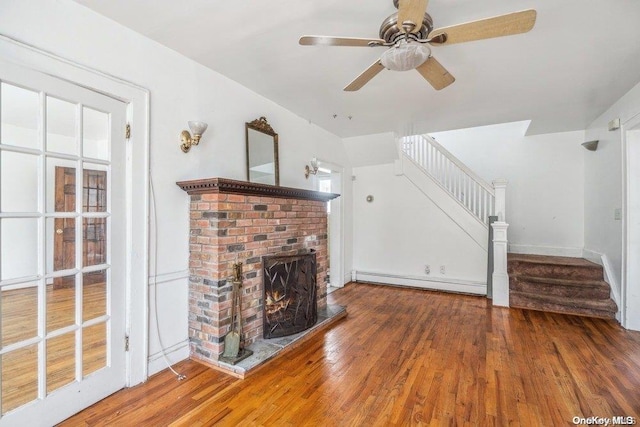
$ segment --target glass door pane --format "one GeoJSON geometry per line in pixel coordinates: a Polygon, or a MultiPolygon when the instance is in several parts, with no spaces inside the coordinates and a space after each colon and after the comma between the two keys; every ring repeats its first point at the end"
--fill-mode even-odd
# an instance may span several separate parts
{"type": "MultiPolygon", "coordinates": [[[[117,194],[124,194],[125,139],[124,134],[126,106],[121,102],[53,78],[34,73],[34,89],[3,80],[8,68],[0,68],[0,398],[0,423],[29,425],[17,420],[30,419],[36,412],[43,415],[68,413],[90,394],[98,399],[112,393],[124,385],[124,293],[125,213],[124,198],[120,197],[114,202],[111,195],[115,187],[117,194]],[[112,144],[113,137],[118,138],[119,144],[112,144]],[[111,176],[115,164],[117,177],[111,176]],[[83,399],[76,399],[82,389],[83,399]]],[[[16,72],[11,77],[19,80],[29,73],[16,72]]]]}
{"type": "Polygon", "coordinates": [[[38,372],[38,346],[35,344],[1,355],[1,367],[2,371],[1,375],[2,383],[1,393],[2,401],[2,414],[14,409],[24,404],[34,400],[38,397],[38,376],[33,374],[38,372]]]}
{"type": "Polygon", "coordinates": [[[40,146],[38,136],[40,105],[39,96],[38,92],[22,88],[2,81],[0,84],[0,137],[3,144],[18,147],[35,149],[40,146]]]}

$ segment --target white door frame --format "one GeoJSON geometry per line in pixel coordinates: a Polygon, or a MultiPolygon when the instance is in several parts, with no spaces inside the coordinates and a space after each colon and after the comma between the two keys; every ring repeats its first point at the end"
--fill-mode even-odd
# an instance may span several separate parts
{"type": "Polygon", "coordinates": [[[640,201],[640,136],[640,112],[623,123],[622,128],[623,185],[623,230],[622,267],[620,320],[623,327],[634,330],[640,330],[640,260],[640,201]],[[631,138],[630,131],[638,134],[631,138]]]}
{"type": "MultiPolygon", "coordinates": [[[[339,268],[335,269],[335,259],[332,260],[331,254],[336,252],[331,250],[332,248],[328,246],[328,251],[331,269],[332,271],[331,278],[331,284],[337,284],[342,288],[346,282],[344,278],[345,264],[345,258],[344,229],[345,223],[344,219],[345,213],[344,191],[346,186],[345,181],[344,167],[335,163],[317,158],[319,167],[330,169],[332,173],[339,173],[341,178],[340,181],[340,190],[341,196],[330,201],[332,212],[337,213],[337,217],[340,225],[337,240],[335,234],[330,240],[330,246],[338,245],[338,263],[339,268]],[[339,278],[337,282],[332,279],[336,277],[339,278]]],[[[317,177],[313,176],[316,179],[315,186],[317,190],[317,177]]],[[[334,191],[333,187],[332,192],[334,191]]]]}
{"type": "Polygon", "coordinates": [[[126,385],[130,387],[146,380],[148,376],[148,311],[149,211],[149,91],[138,85],[92,69],[0,34],[0,58],[24,67],[47,74],[112,97],[127,103],[127,120],[131,125],[131,133],[126,155],[126,203],[127,207],[126,232],[126,328],[130,344],[126,359],[126,385]]]}

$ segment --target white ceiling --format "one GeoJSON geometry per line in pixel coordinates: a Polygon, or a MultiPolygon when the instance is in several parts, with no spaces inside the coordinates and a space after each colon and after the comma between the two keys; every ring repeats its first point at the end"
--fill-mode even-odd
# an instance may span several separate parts
{"type": "Polygon", "coordinates": [[[531,119],[530,134],[583,129],[640,80],[640,0],[431,0],[428,7],[436,28],[530,8],[538,10],[537,23],[531,32],[515,36],[433,48],[433,54],[456,78],[456,83],[437,92],[415,71],[401,72],[384,71],[358,92],[345,93],[341,89],[378,58],[385,48],[322,47],[298,46],[300,35],[332,35],[376,38],[381,21],[395,11],[392,0],[225,0],[75,0],[80,3],[213,69],[341,137],[347,137],[392,131],[403,132],[428,132],[531,119]]]}

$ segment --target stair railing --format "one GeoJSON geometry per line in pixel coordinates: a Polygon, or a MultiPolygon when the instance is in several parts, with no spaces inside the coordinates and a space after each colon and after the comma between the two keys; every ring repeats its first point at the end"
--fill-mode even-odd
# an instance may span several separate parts
{"type": "Polygon", "coordinates": [[[503,179],[493,180],[492,185],[487,183],[432,138],[427,135],[415,135],[399,138],[399,147],[406,158],[410,160],[437,183],[465,208],[474,217],[487,227],[491,226],[493,231],[492,248],[493,257],[492,286],[492,293],[493,305],[509,307],[509,278],[507,270],[507,254],[508,248],[506,214],[506,191],[507,181],[503,179]],[[496,216],[498,220],[490,224],[490,216],[496,216]]]}
{"type": "Polygon", "coordinates": [[[496,215],[503,217],[499,220],[504,221],[504,198],[496,203],[496,192],[493,186],[482,179],[431,137],[427,135],[414,135],[400,138],[400,147],[403,153],[435,181],[477,219],[488,227],[489,223],[489,216],[496,215]]]}

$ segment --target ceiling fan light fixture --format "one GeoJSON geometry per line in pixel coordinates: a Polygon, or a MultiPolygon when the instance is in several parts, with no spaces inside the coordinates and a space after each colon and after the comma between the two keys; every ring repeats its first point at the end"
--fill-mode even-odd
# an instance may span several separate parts
{"type": "Polygon", "coordinates": [[[384,52],[381,56],[380,61],[385,68],[396,71],[405,71],[417,68],[419,66],[425,62],[431,55],[431,50],[427,45],[415,42],[407,42],[406,40],[402,40],[395,46],[384,52]]]}

